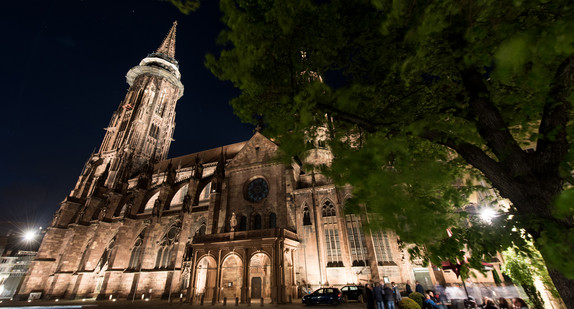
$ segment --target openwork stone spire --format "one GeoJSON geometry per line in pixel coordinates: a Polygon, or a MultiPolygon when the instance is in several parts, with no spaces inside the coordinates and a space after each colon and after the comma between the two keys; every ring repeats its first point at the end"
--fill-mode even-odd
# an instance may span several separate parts
{"type": "Polygon", "coordinates": [[[175,51],[176,31],[177,21],[174,21],[173,25],[169,32],[158,49],[157,49],[156,53],[165,55],[171,58],[175,58],[175,51]]]}

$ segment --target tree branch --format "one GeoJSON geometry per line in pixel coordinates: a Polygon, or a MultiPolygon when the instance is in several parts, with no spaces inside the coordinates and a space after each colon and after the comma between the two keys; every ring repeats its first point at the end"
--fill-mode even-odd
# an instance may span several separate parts
{"type": "Polygon", "coordinates": [[[322,103],[318,103],[317,106],[322,110],[331,114],[335,118],[351,123],[355,124],[361,127],[371,134],[377,131],[379,126],[384,124],[380,123],[375,123],[371,121],[360,116],[349,113],[338,109],[332,106],[322,103]]]}
{"type": "Polygon", "coordinates": [[[431,130],[422,131],[419,136],[432,142],[438,144],[448,147],[454,150],[469,164],[480,171],[492,182],[493,186],[499,189],[506,187],[508,182],[509,177],[504,169],[500,165],[500,163],[489,157],[483,150],[476,146],[458,139],[449,136],[445,133],[431,130]]]}
{"type": "Polygon", "coordinates": [[[545,168],[547,163],[555,166],[563,160],[569,148],[569,143],[567,137],[567,125],[570,119],[570,113],[572,109],[572,105],[568,100],[574,81],[574,54],[564,60],[558,68],[552,82],[548,98],[544,105],[542,117],[539,129],[540,137],[537,142],[537,153],[539,161],[544,163],[545,168]]]}
{"type": "Polygon", "coordinates": [[[500,161],[522,159],[525,154],[510,133],[499,111],[490,99],[490,94],[484,82],[482,75],[474,68],[470,68],[461,72],[463,83],[470,96],[469,105],[473,114],[478,118],[475,121],[479,133],[486,142],[487,146],[490,148],[500,161]]]}

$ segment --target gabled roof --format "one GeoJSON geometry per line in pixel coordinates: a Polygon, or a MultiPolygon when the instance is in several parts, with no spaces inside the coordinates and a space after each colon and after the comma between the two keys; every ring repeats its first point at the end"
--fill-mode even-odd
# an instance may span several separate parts
{"type": "Polygon", "coordinates": [[[160,162],[155,165],[154,168],[157,171],[165,171],[171,161],[172,166],[176,168],[178,167],[183,168],[192,167],[196,162],[199,158],[199,162],[203,164],[213,163],[217,163],[222,153],[225,155],[226,159],[232,159],[243,148],[247,141],[232,144],[203,151],[187,155],[174,158],[167,159],[160,162]]]}

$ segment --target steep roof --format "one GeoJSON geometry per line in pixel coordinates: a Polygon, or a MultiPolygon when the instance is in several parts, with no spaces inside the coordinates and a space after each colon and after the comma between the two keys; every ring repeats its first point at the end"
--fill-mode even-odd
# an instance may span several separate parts
{"type": "Polygon", "coordinates": [[[192,167],[196,162],[198,157],[201,164],[214,163],[218,162],[222,152],[225,155],[226,159],[230,159],[234,158],[237,153],[243,148],[247,141],[232,144],[203,151],[187,155],[174,158],[167,159],[160,162],[155,165],[154,168],[157,171],[165,171],[165,170],[171,161],[173,167],[179,167],[183,168],[192,167]]]}

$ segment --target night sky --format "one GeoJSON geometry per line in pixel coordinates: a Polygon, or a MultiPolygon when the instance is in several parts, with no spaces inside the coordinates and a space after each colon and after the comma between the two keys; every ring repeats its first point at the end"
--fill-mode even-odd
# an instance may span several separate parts
{"type": "Polygon", "coordinates": [[[0,55],[3,63],[0,67],[1,114],[0,131],[4,141],[0,149],[0,232],[48,225],[54,213],[75,184],[84,164],[93,150],[99,148],[109,121],[129,87],[125,80],[125,74],[143,58],[157,49],[174,21],[178,20],[176,50],[185,91],[176,108],[176,127],[169,157],[175,157],[249,139],[254,127],[240,123],[229,105],[229,100],[238,95],[238,91],[228,82],[219,81],[204,66],[205,53],[216,53],[221,47],[215,44],[217,35],[223,26],[217,0],[202,1],[202,8],[186,16],[168,2],[147,0],[129,1],[76,0],[72,1],[15,1],[3,3],[0,14],[0,55]]]}

